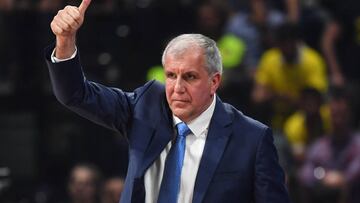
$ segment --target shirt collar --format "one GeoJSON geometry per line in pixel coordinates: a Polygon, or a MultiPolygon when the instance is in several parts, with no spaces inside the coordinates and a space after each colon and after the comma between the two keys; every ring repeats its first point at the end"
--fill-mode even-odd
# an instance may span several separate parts
{"type": "MultiPolygon", "coordinates": [[[[188,123],[187,124],[192,133],[197,137],[201,135],[205,130],[207,130],[210,123],[210,121],[214,112],[216,101],[216,96],[215,94],[212,102],[209,107],[196,118],[188,123]]],[[[178,123],[182,122],[180,119],[173,114],[173,121],[175,127],[178,123]]]]}

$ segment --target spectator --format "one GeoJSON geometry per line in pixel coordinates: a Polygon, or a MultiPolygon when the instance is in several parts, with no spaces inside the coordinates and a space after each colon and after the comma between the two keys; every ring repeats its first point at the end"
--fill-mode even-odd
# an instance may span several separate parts
{"type": "Polygon", "coordinates": [[[98,201],[99,195],[99,188],[101,177],[100,179],[100,174],[96,166],[88,164],[77,164],[71,171],[70,178],[68,186],[70,200],[68,201],[71,203],[96,203],[100,201],[98,201]]]}
{"type": "Polygon", "coordinates": [[[64,1],[65,0],[40,0],[38,3],[37,8],[38,6],[39,11],[44,13],[55,12],[63,5],[64,1]]]}
{"type": "Polygon", "coordinates": [[[301,33],[305,42],[311,47],[317,49],[315,50],[320,50],[321,43],[319,43],[321,38],[325,23],[328,17],[327,13],[320,4],[324,0],[284,0],[287,14],[289,21],[300,24],[301,33]]]}
{"type": "Polygon", "coordinates": [[[123,178],[117,177],[111,177],[104,182],[102,189],[101,199],[101,203],[118,203],[121,197],[121,194],[123,190],[124,186],[124,182],[123,178]]]}
{"type": "Polygon", "coordinates": [[[360,65],[360,60],[357,53],[360,51],[360,37],[359,33],[360,23],[360,4],[358,0],[346,0],[342,1],[328,0],[323,3],[324,6],[330,14],[332,18],[328,23],[324,32],[322,42],[322,47],[325,58],[328,64],[332,83],[336,85],[343,85],[346,79],[352,82],[358,82],[360,75],[359,67],[360,65]]]}
{"type": "Polygon", "coordinates": [[[210,37],[216,41],[222,36],[224,29],[224,27],[227,21],[229,13],[228,12],[226,5],[219,2],[207,1],[206,1],[200,5],[197,10],[196,19],[196,25],[195,32],[197,32],[205,35],[210,37]]]}
{"type": "Polygon", "coordinates": [[[351,111],[348,98],[343,89],[337,89],[333,93],[329,103],[330,107],[332,131],[329,136],[323,136],[314,142],[307,152],[305,162],[299,173],[299,179],[302,184],[308,191],[308,202],[328,202],[339,203],[347,195],[346,202],[353,203],[360,202],[358,191],[360,184],[360,135],[352,130],[350,126],[351,111]]]}
{"type": "Polygon", "coordinates": [[[354,121],[356,126],[360,127],[360,98],[357,93],[360,91],[360,84],[359,80],[360,76],[360,58],[357,56],[360,51],[360,1],[356,0],[346,0],[342,1],[328,0],[323,2],[324,8],[328,11],[331,16],[331,20],[327,24],[323,34],[322,43],[322,50],[329,68],[329,73],[332,85],[345,85],[350,86],[355,96],[353,99],[354,101],[353,109],[355,118],[354,121]]]}
{"type": "Polygon", "coordinates": [[[255,85],[252,94],[253,101],[258,105],[264,104],[269,101],[273,104],[274,114],[271,121],[274,128],[281,129],[285,118],[291,114],[296,108],[301,90],[306,87],[311,87],[316,89],[322,93],[326,92],[328,84],[324,62],[321,56],[314,50],[308,47],[303,43],[298,34],[298,30],[296,25],[289,23],[285,23],[278,28],[276,39],[277,42],[276,47],[266,51],[262,56],[255,77],[255,85]]]}
{"type": "Polygon", "coordinates": [[[12,10],[14,6],[15,2],[14,0],[1,0],[0,3],[0,9],[2,12],[12,10]]]}
{"type": "Polygon", "coordinates": [[[284,132],[288,139],[291,144],[292,151],[297,161],[301,162],[304,158],[304,154],[307,146],[326,132],[327,134],[330,129],[330,118],[328,106],[323,104],[323,95],[318,91],[314,88],[306,88],[301,92],[300,103],[300,109],[293,114],[285,121],[284,128],[284,132]]]}
{"type": "Polygon", "coordinates": [[[243,60],[243,64],[245,68],[249,71],[254,71],[256,67],[262,53],[264,52],[265,48],[272,46],[272,41],[270,33],[277,26],[285,21],[284,16],[279,12],[275,10],[268,8],[264,0],[250,0],[250,8],[249,12],[240,11],[237,13],[230,19],[226,29],[226,32],[234,34],[245,42],[246,48],[246,52],[243,60]]]}

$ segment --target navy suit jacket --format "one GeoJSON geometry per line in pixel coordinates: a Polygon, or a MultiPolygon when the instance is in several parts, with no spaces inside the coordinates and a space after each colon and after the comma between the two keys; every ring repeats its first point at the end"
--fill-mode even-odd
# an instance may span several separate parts
{"type": "MultiPolygon", "coordinates": [[[[93,82],[87,81],[82,72],[79,56],[69,61],[53,64],[50,60],[50,55],[54,46],[49,46],[46,51],[46,59],[49,70],[54,92],[58,100],[69,108],[87,119],[111,129],[118,131],[127,137],[129,144],[129,165],[123,193],[120,202],[144,202],[145,195],[144,180],[144,173],[158,157],[165,147],[174,137],[172,115],[166,100],[164,86],[156,81],[152,81],[130,93],[125,92],[116,88],[110,88],[93,82]]],[[[277,153],[273,143],[271,130],[266,126],[244,115],[233,107],[217,98],[214,113],[210,123],[208,134],[196,179],[193,198],[193,203],[230,203],[234,202],[245,203],[288,203],[289,199],[284,183],[284,174],[278,163],[277,153]]]]}

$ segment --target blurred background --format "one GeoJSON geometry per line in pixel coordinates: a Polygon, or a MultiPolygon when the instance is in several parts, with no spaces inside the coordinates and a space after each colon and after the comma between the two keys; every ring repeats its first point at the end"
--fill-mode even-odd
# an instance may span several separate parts
{"type": "MultiPolygon", "coordinates": [[[[202,33],[217,41],[223,58],[224,73],[222,85],[218,93],[223,101],[230,103],[246,114],[271,126],[274,132],[274,141],[278,151],[280,164],[284,168],[292,201],[296,203],[351,203],[360,202],[360,136],[358,132],[360,125],[360,99],[360,0],[171,0],[93,0],[79,33],[77,43],[87,78],[100,83],[130,91],[152,79],[163,81],[161,59],[163,48],[171,38],[183,33],[202,33]]],[[[58,10],[69,4],[78,6],[82,0],[0,0],[0,202],[5,203],[71,203],[116,203],[120,197],[127,168],[127,141],[120,135],[96,125],[74,114],[57,102],[53,95],[42,50],[56,40],[50,30],[50,22],[58,10]]]]}

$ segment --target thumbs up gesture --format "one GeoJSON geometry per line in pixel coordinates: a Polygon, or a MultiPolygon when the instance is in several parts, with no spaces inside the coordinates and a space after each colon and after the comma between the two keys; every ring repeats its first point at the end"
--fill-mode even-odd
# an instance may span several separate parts
{"type": "Polygon", "coordinates": [[[91,0],[83,0],[79,7],[73,6],[67,6],[63,9],[58,11],[57,15],[53,19],[50,25],[52,30],[56,37],[56,47],[55,56],[60,59],[69,58],[75,51],[75,43],[76,33],[83,23],[84,19],[85,13],[90,4],[91,0]]]}

